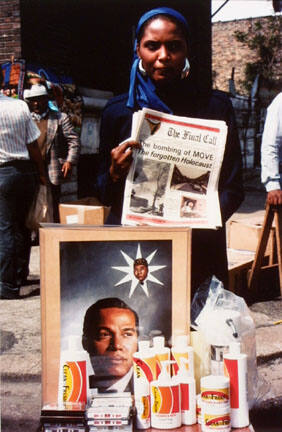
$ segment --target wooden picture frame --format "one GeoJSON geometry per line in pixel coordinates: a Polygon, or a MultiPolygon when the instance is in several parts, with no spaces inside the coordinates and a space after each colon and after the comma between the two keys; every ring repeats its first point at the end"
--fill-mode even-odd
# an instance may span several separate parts
{"type": "Polygon", "coordinates": [[[82,321],[86,308],[102,297],[119,297],[134,309],[139,316],[140,331],[139,336],[146,335],[152,330],[164,334],[167,342],[171,344],[171,338],[177,334],[189,334],[190,328],[191,228],[128,227],[86,226],[45,224],[40,230],[41,303],[42,339],[42,404],[57,402],[60,354],[65,338],[70,334],[81,335],[82,321]],[[136,256],[148,259],[149,271],[147,278],[143,283],[136,281],[130,268],[136,256]]]}

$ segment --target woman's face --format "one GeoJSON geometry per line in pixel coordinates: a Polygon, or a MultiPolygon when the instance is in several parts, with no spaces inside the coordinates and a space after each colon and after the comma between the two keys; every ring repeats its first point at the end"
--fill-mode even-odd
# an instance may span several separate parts
{"type": "Polygon", "coordinates": [[[187,46],[186,41],[177,25],[168,19],[159,17],[149,23],[145,29],[142,38],[137,46],[137,54],[142,60],[142,64],[149,77],[158,85],[166,84],[180,77],[185,63],[185,59],[187,55],[187,46]]]}

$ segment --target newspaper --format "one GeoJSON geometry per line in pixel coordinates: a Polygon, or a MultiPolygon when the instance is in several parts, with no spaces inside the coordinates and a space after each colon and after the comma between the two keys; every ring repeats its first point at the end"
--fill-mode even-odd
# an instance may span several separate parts
{"type": "Polygon", "coordinates": [[[134,150],[133,162],[126,179],[122,217],[122,225],[183,226],[201,228],[215,228],[222,225],[218,194],[218,181],[224,153],[227,131],[227,127],[225,121],[209,120],[176,116],[159,112],[151,109],[144,108],[134,114],[130,139],[139,141],[142,146],[140,150],[134,150]]]}

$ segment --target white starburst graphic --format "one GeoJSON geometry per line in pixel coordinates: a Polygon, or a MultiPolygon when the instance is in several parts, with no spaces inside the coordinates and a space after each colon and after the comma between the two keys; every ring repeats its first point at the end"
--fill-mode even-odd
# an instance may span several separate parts
{"type": "Polygon", "coordinates": [[[133,259],[128,255],[121,250],[120,251],[128,265],[126,266],[112,266],[112,268],[127,274],[119,281],[114,285],[117,286],[131,281],[131,286],[129,294],[130,298],[139,284],[148,298],[149,296],[147,281],[150,281],[160,285],[164,284],[152,274],[152,273],[167,266],[165,265],[150,265],[151,262],[157,251],[157,249],[150,254],[146,258],[142,256],[140,244],[138,244],[136,253],[136,257],[137,258],[133,259]],[[142,283],[135,277],[134,272],[134,261],[139,258],[145,258],[148,264],[148,273],[146,279],[142,283]]]}

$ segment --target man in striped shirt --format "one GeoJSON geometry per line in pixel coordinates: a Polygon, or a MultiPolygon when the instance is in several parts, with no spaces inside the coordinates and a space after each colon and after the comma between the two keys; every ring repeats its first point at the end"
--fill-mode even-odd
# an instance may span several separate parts
{"type": "MultiPolygon", "coordinates": [[[[8,97],[0,93],[0,299],[18,299],[20,287],[26,280],[29,270],[29,260],[31,244],[31,234],[25,225],[26,216],[33,200],[38,183],[38,174],[41,183],[46,184],[46,179],[43,161],[36,141],[40,134],[39,130],[33,121],[30,114],[27,104],[23,101],[8,97]]],[[[0,65],[0,89],[3,82],[2,70],[0,65]]]]}

